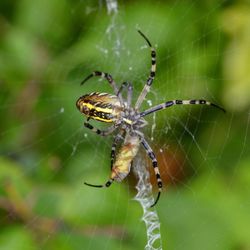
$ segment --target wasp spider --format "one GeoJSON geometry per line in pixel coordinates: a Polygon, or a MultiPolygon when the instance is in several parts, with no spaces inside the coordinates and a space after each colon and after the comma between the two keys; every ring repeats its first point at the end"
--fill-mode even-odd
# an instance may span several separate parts
{"type": "Polygon", "coordinates": [[[133,108],[132,103],[133,85],[129,82],[125,82],[118,88],[111,74],[95,71],[83,80],[81,84],[84,83],[92,77],[96,76],[107,80],[107,81],[113,89],[114,95],[106,93],[95,92],[81,96],[77,101],[76,105],[80,112],[86,116],[87,120],[84,124],[84,126],[101,136],[106,136],[116,131],[118,131],[114,137],[111,152],[111,174],[109,180],[103,185],[96,185],[85,183],[87,185],[93,187],[109,187],[113,181],[121,182],[130,172],[131,164],[139,149],[141,144],[151,160],[158,186],[158,195],[151,207],[153,207],[159,200],[162,189],[162,182],[155,154],[146,140],[141,130],[147,123],[144,117],[157,111],[168,108],[174,105],[209,105],[220,109],[225,112],[224,109],[217,105],[205,100],[171,100],[150,108],[144,111],[140,111],[140,107],[150,89],[155,77],[156,67],[156,52],[147,37],[138,29],[139,34],[144,38],[151,50],[151,66],[150,73],[142,91],[137,100],[133,108]],[[100,130],[92,126],[88,121],[91,119],[112,124],[105,130],[100,130]],[[123,98],[122,94],[125,90],[127,94],[126,99],[123,98]],[[121,146],[117,149],[120,142],[121,146]]]}

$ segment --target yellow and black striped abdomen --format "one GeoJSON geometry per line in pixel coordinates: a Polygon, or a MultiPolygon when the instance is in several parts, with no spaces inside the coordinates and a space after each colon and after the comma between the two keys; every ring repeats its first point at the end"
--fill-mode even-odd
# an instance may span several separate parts
{"type": "Polygon", "coordinates": [[[106,93],[92,92],[94,93],[84,95],[77,100],[76,105],[80,112],[87,116],[89,118],[108,123],[116,121],[120,115],[122,108],[118,99],[117,96],[106,93]]]}

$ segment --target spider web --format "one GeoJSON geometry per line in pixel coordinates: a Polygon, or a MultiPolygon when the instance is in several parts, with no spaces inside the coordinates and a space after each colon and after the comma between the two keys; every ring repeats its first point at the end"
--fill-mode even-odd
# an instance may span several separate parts
{"type": "MultiPolygon", "coordinates": [[[[1,121],[1,140],[0,175],[1,181],[0,212],[1,233],[0,240],[1,249],[144,249],[147,243],[145,225],[141,220],[143,211],[135,198],[138,177],[132,174],[121,184],[114,183],[109,189],[98,190],[84,186],[83,181],[99,184],[105,183],[110,173],[110,153],[112,138],[100,138],[82,126],[84,119],[75,107],[75,100],[83,94],[95,91],[111,92],[110,86],[103,80],[96,78],[82,86],[78,85],[84,77],[94,70],[102,70],[111,74],[117,82],[132,81],[134,88],[134,102],[142,89],[150,69],[150,51],[145,42],[136,32],[137,28],[144,32],[157,51],[157,75],[151,90],[143,104],[142,110],[168,100],[179,99],[205,99],[222,106],[228,111],[224,114],[213,107],[177,106],[146,116],[149,125],[144,131],[145,137],[155,152],[164,184],[164,191],[156,207],[161,227],[162,249],[250,249],[248,225],[250,221],[249,212],[250,183],[249,134],[250,113],[249,102],[249,25],[249,5],[244,1],[238,4],[221,1],[213,1],[201,4],[197,1],[140,1],[136,2],[114,1],[36,1],[23,0],[13,5],[4,1],[0,4],[4,11],[0,19],[3,34],[0,47],[1,121]]],[[[151,170],[151,163],[142,149],[135,162],[145,162],[145,170],[151,170]]],[[[155,177],[151,171],[151,180],[154,197],[157,193],[155,177]]],[[[93,125],[101,128],[107,125],[92,121],[93,125]]]]}

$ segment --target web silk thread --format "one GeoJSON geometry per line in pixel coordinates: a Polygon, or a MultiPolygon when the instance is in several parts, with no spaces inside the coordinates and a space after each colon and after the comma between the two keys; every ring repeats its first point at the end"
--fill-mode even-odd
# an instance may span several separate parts
{"type": "Polygon", "coordinates": [[[150,207],[154,202],[154,198],[152,192],[152,187],[149,181],[149,171],[147,170],[145,161],[140,154],[136,158],[133,163],[133,171],[137,178],[138,178],[138,182],[136,186],[137,192],[136,197],[135,195],[135,200],[139,202],[143,209],[143,214],[142,219],[146,225],[147,241],[147,245],[145,246],[145,250],[162,250],[162,245],[160,229],[160,223],[158,215],[155,208],[150,207]]]}

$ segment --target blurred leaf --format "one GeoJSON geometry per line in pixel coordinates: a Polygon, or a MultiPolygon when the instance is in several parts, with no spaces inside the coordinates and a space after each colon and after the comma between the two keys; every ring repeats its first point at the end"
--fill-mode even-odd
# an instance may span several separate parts
{"type": "Polygon", "coordinates": [[[250,106],[250,62],[250,5],[239,4],[237,7],[229,8],[225,10],[222,14],[222,22],[224,29],[230,37],[230,41],[225,52],[224,61],[224,71],[225,83],[224,92],[223,96],[226,104],[230,109],[239,111],[245,109],[250,106]],[[238,100],[236,102],[232,100],[238,100]]]}
{"type": "Polygon", "coordinates": [[[13,226],[11,227],[5,228],[5,230],[1,230],[0,239],[0,249],[3,250],[14,250],[12,249],[18,250],[37,249],[36,245],[33,238],[28,230],[22,226],[13,226]]]}
{"type": "Polygon", "coordinates": [[[0,181],[2,184],[0,187],[1,192],[3,192],[5,185],[11,184],[13,187],[19,194],[20,195],[24,197],[32,190],[32,186],[30,181],[25,177],[21,171],[20,167],[16,164],[10,161],[3,158],[0,158],[0,170],[1,168],[0,175],[0,181]]]}

